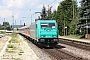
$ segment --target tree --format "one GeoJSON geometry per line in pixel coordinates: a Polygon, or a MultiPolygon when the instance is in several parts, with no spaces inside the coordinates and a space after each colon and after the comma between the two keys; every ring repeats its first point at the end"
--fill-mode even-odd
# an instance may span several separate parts
{"type": "Polygon", "coordinates": [[[3,22],[2,28],[3,27],[2,29],[7,30],[11,30],[9,22],[3,22]]]}
{"type": "Polygon", "coordinates": [[[55,21],[57,17],[56,14],[57,16],[57,11],[55,10],[54,12],[53,10],[52,17],[51,19],[55,19],[55,21]]]}
{"type": "Polygon", "coordinates": [[[52,6],[48,8],[47,14],[47,18],[50,19],[52,18],[52,11],[51,10],[52,6]]]}
{"type": "Polygon", "coordinates": [[[0,30],[2,30],[2,25],[0,23],[0,30]]]}
{"type": "Polygon", "coordinates": [[[79,15],[77,15],[77,4],[76,1],[72,1],[72,0],[65,0],[60,3],[59,6],[58,6],[57,11],[55,11],[53,12],[53,16],[52,19],[56,19],[60,27],[59,28],[60,35],[72,34],[73,29],[72,28],[74,28],[75,29],[76,26],[76,23],[73,21],[78,19],[75,18],[79,15]],[[74,7],[76,10],[73,11],[73,6],[76,6],[74,7]],[[76,12],[76,14],[74,14],[74,19],[73,19],[73,12],[75,13],[76,12]],[[65,32],[67,30],[68,33],[65,32]],[[73,24],[71,24],[72,22],[73,24]],[[67,27],[66,29],[65,27],[67,27]],[[73,25],[73,24],[75,24],[73,25]],[[73,27],[72,27],[73,26],[73,27]]]}
{"type": "Polygon", "coordinates": [[[41,19],[46,19],[47,18],[47,14],[45,6],[43,4],[43,8],[41,14],[41,19]]]}
{"type": "MultiPolygon", "coordinates": [[[[52,11],[51,10],[52,6],[47,8],[49,9],[47,11],[44,5],[43,4],[43,8],[41,14],[41,19],[43,19],[47,20],[48,18],[48,20],[52,19],[52,11]]],[[[40,19],[39,17],[38,19],[40,19]]]]}
{"type": "Polygon", "coordinates": [[[80,31],[83,35],[88,34],[90,34],[90,0],[82,0],[81,2],[81,6],[79,10],[79,18],[77,26],[78,30],[82,30],[80,31]]]}

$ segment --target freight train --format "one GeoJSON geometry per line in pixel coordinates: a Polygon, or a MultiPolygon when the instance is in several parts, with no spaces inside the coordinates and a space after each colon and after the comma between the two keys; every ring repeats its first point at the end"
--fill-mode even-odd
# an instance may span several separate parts
{"type": "Polygon", "coordinates": [[[58,25],[56,21],[57,20],[39,20],[33,23],[29,26],[25,26],[18,29],[19,31],[19,33],[24,34],[28,36],[30,36],[31,39],[36,43],[46,47],[53,47],[57,45],[58,43],[58,25]]]}

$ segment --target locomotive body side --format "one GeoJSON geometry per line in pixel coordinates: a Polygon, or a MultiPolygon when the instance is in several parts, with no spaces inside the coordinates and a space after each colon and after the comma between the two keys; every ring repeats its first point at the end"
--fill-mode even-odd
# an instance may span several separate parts
{"type": "Polygon", "coordinates": [[[37,34],[36,31],[37,33],[36,28],[37,30],[36,26],[36,22],[30,25],[30,38],[34,39],[35,40],[37,39],[37,35],[36,37],[37,34]]]}

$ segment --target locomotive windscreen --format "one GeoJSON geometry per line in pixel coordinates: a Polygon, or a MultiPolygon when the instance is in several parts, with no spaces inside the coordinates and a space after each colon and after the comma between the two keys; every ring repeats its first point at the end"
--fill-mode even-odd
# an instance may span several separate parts
{"type": "Polygon", "coordinates": [[[55,23],[41,23],[41,28],[55,28],[55,23]]]}

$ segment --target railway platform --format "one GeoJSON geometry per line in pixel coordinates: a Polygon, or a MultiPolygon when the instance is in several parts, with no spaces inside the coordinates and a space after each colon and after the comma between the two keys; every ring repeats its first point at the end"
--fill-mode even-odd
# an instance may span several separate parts
{"type": "Polygon", "coordinates": [[[17,59],[26,60],[33,60],[31,59],[36,60],[40,60],[34,52],[29,46],[27,43],[28,42],[24,42],[26,41],[19,35],[17,36],[20,38],[18,38],[20,42],[18,43],[12,43],[13,47],[14,45],[16,49],[14,50],[10,50],[10,53],[8,49],[8,53],[6,50],[7,50],[7,46],[11,43],[8,42],[11,40],[11,37],[7,36],[0,40],[0,60],[14,60],[12,59],[19,60],[17,59]],[[14,52],[13,53],[13,51],[14,51],[14,52]]]}
{"type": "Polygon", "coordinates": [[[59,36],[59,38],[72,40],[75,41],[83,42],[88,43],[90,43],[90,39],[78,39],[72,38],[68,38],[64,36],[59,36]]]}

